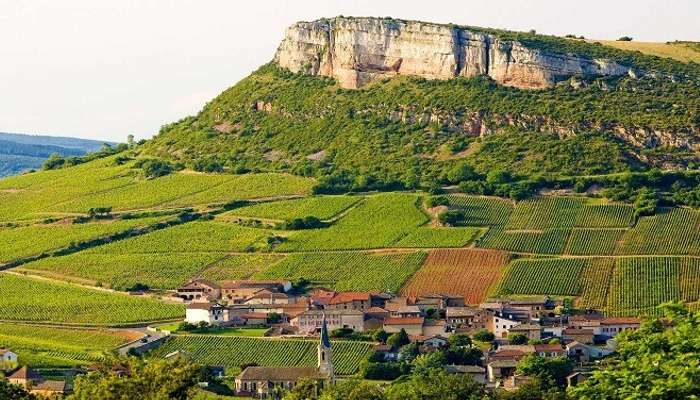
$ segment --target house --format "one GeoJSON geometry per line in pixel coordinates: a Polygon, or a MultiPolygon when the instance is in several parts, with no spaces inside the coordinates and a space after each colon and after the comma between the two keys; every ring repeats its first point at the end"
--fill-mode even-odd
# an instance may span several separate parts
{"type": "Polygon", "coordinates": [[[520,374],[514,374],[503,379],[503,388],[508,391],[513,391],[517,390],[524,384],[531,381],[532,377],[526,375],[520,374]]]}
{"type": "Polygon", "coordinates": [[[11,374],[7,379],[12,384],[20,386],[27,390],[32,394],[43,397],[52,397],[65,394],[69,391],[69,389],[64,381],[45,380],[40,374],[26,366],[23,366],[11,374]]]}
{"type": "Polygon", "coordinates": [[[392,346],[387,344],[380,344],[374,346],[374,351],[375,355],[385,361],[397,361],[399,358],[399,354],[396,349],[392,346]]]}
{"type": "Polygon", "coordinates": [[[423,314],[421,310],[418,306],[412,305],[408,305],[404,306],[400,306],[390,313],[393,317],[408,318],[421,317],[423,314]]]}
{"type": "Polygon", "coordinates": [[[520,346],[510,345],[501,346],[498,350],[491,352],[487,357],[489,361],[502,360],[513,360],[518,361],[530,353],[534,353],[534,349],[532,346],[524,345],[520,346]]]}
{"type": "Polygon", "coordinates": [[[372,307],[371,302],[371,295],[367,292],[340,292],[330,299],[324,309],[333,310],[356,310],[363,311],[372,307]]]}
{"type": "Polygon", "coordinates": [[[221,286],[214,282],[203,279],[196,279],[189,282],[183,286],[177,289],[177,296],[187,301],[214,301],[221,298],[221,286]]]}
{"type": "Polygon", "coordinates": [[[229,309],[217,303],[203,303],[193,302],[186,307],[186,315],[185,322],[192,324],[198,324],[202,322],[212,325],[219,325],[229,323],[230,319],[229,314],[229,309]]]}
{"type": "Polygon", "coordinates": [[[365,314],[367,318],[375,318],[373,319],[383,320],[390,316],[390,312],[380,307],[372,307],[367,310],[365,310],[365,314]]]}
{"type": "Polygon", "coordinates": [[[445,321],[441,319],[425,319],[423,326],[423,335],[430,336],[447,336],[451,334],[449,327],[445,321]]]}
{"type": "Polygon", "coordinates": [[[533,324],[520,324],[508,329],[508,334],[521,334],[525,336],[530,340],[541,340],[541,326],[533,324]]]}
{"type": "Polygon", "coordinates": [[[242,304],[294,304],[296,301],[296,297],[283,293],[275,291],[268,289],[263,289],[258,291],[244,300],[242,304]]]}
{"type": "Polygon", "coordinates": [[[251,366],[242,371],[235,379],[235,390],[237,395],[263,398],[267,398],[277,389],[289,390],[295,386],[300,379],[308,379],[316,381],[319,389],[335,381],[335,374],[332,359],[332,350],[327,325],[324,319],[321,326],[320,340],[317,349],[317,363],[316,368],[304,367],[263,367],[251,366]]]}
{"type": "Polygon", "coordinates": [[[423,341],[423,346],[430,347],[434,349],[439,349],[447,347],[449,343],[447,338],[440,336],[433,336],[429,338],[424,340],[423,341]]]}
{"type": "Polygon", "coordinates": [[[558,344],[534,344],[534,353],[541,357],[559,357],[566,356],[567,352],[562,345],[558,344]]]}
{"type": "Polygon", "coordinates": [[[580,371],[577,371],[572,373],[566,377],[567,382],[567,386],[572,387],[572,386],[576,386],[581,383],[587,380],[590,375],[590,373],[588,373],[580,371]]]}
{"type": "Polygon", "coordinates": [[[509,331],[516,326],[521,324],[521,322],[502,316],[497,315],[493,315],[490,320],[488,326],[488,330],[493,333],[496,338],[507,338],[509,331]]]}
{"type": "Polygon", "coordinates": [[[312,306],[318,308],[322,309],[326,307],[330,301],[338,292],[328,290],[321,288],[315,288],[308,293],[312,306]]]}
{"type": "Polygon", "coordinates": [[[417,297],[413,303],[417,307],[424,313],[431,309],[434,310],[439,310],[444,309],[445,305],[444,301],[444,297],[441,295],[426,295],[417,297]]]}
{"type": "Polygon", "coordinates": [[[602,348],[581,343],[577,341],[572,341],[566,345],[566,350],[568,357],[576,361],[581,362],[587,362],[594,359],[598,359],[606,356],[612,353],[611,349],[602,348]]]}
{"type": "Polygon", "coordinates": [[[11,369],[16,367],[18,361],[17,354],[8,349],[0,348],[0,370],[6,370],[11,369]]]}
{"type": "Polygon", "coordinates": [[[262,290],[266,289],[275,292],[285,293],[291,290],[292,286],[291,281],[281,280],[239,280],[235,281],[224,281],[221,285],[221,298],[233,303],[242,303],[247,299],[255,295],[262,290]]]}
{"type": "Polygon", "coordinates": [[[488,329],[491,316],[487,310],[479,308],[467,307],[447,307],[445,313],[447,324],[455,329],[459,328],[460,332],[471,333],[484,329],[488,329]]]}
{"type": "Polygon", "coordinates": [[[388,333],[397,333],[404,329],[408,335],[413,336],[421,336],[423,333],[423,326],[424,318],[420,317],[405,318],[389,317],[384,322],[384,330],[388,333]]]}
{"type": "Polygon", "coordinates": [[[563,330],[562,336],[564,340],[569,341],[576,341],[585,344],[589,344],[589,345],[594,343],[594,329],[572,328],[568,328],[563,330]]]}
{"type": "Polygon", "coordinates": [[[474,381],[481,384],[486,384],[486,369],[482,367],[474,365],[445,365],[445,371],[449,374],[461,374],[471,376],[474,381]]]}
{"type": "Polygon", "coordinates": [[[266,325],[268,318],[268,314],[264,313],[247,313],[245,314],[237,315],[237,317],[242,323],[242,325],[255,326],[266,325]]]}
{"type": "Polygon", "coordinates": [[[395,297],[385,302],[385,304],[383,308],[392,313],[396,311],[401,307],[409,305],[408,300],[406,297],[395,297]]]}
{"type": "Polygon", "coordinates": [[[488,381],[492,383],[514,375],[517,367],[517,361],[513,359],[498,359],[488,363],[486,368],[487,372],[488,381]]]}
{"type": "Polygon", "coordinates": [[[600,320],[599,331],[594,330],[594,334],[602,336],[605,340],[616,336],[617,334],[626,330],[633,330],[638,329],[640,325],[640,321],[638,318],[630,317],[607,317],[600,320]]]}
{"type": "Polygon", "coordinates": [[[325,322],[330,330],[345,328],[360,332],[364,331],[364,312],[350,309],[347,310],[341,309],[336,310],[309,310],[301,313],[291,320],[291,325],[297,327],[300,333],[315,333],[320,329],[325,322]]]}

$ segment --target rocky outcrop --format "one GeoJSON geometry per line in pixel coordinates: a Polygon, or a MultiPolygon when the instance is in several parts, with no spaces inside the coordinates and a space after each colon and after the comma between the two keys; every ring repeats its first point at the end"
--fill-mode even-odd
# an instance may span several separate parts
{"type": "Polygon", "coordinates": [[[493,35],[447,25],[374,18],[339,18],[297,23],[288,28],[274,59],[279,65],[293,71],[336,78],[343,88],[359,88],[375,80],[400,75],[414,75],[429,79],[448,79],[460,76],[472,76],[485,75],[504,85],[532,89],[550,87],[560,81],[575,75],[617,76],[634,72],[630,68],[603,59],[589,59],[567,54],[552,54],[526,47],[520,42],[500,39],[493,35]]]}

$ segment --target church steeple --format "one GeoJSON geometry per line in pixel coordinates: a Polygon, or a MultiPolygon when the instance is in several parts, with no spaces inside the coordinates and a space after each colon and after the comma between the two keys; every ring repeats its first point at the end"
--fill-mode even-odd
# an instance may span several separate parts
{"type": "Polygon", "coordinates": [[[332,361],[332,353],[331,344],[325,316],[324,314],[322,325],[319,345],[318,346],[318,361],[317,365],[319,372],[328,375],[332,382],[334,379],[334,369],[332,361]]]}

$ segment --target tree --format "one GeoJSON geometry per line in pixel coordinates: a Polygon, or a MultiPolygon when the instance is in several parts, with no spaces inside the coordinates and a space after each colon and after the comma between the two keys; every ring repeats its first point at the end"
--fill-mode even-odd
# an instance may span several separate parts
{"type": "Polygon", "coordinates": [[[437,369],[443,369],[447,362],[444,352],[438,351],[434,352],[417,356],[413,362],[414,369],[413,372],[414,375],[429,375],[432,370],[437,369]]]}
{"type": "Polygon", "coordinates": [[[135,145],[134,139],[134,135],[133,134],[129,134],[127,137],[127,144],[129,148],[133,148],[135,145]]]}
{"type": "Polygon", "coordinates": [[[526,335],[518,333],[510,333],[508,336],[509,342],[514,345],[522,345],[527,344],[528,340],[528,338],[526,335]]]}
{"type": "Polygon", "coordinates": [[[73,394],[67,398],[73,400],[89,400],[98,399],[105,400],[138,399],[148,399],[157,400],[164,399],[185,400],[192,396],[196,384],[204,373],[200,366],[193,364],[182,358],[178,358],[171,360],[153,359],[145,360],[133,357],[121,357],[108,360],[96,371],[76,378],[73,394]],[[116,365],[121,370],[127,369],[125,376],[117,372],[116,365]]]}
{"type": "Polygon", "coordinates": [[[407,332],[402,328],[401,331],[393,334],[387,339],[387,343],[397,349],[399,349],[405,345],[409,344],[410,340],[407,332]]]}
{"type": "Polygon", "coordinates": [[[0,399],[7,400],[36,400],[35,396],[29,393],[23,388],[20,386],[11,384],[7,381],[3,379],[0,379],[0,399]]]}
{"type": "Polygon", "coordinates": [[[290,390],[285,396],[284,394],[283,400],[305,400],[314,399],[317,397],[318,389],[318,385],[316,381],[309,379],[300,379],[297,383],[292,390],[290,390]]]}
{"type": "Polygon", "coordinates": [[[282,319],[282,315],[279,314],[275,312],[272,312],[268,314],[267,318],[267,322],[271,324],[275,324],[280,322],[282,319]]]}
{"type": "Polygon", "coordinates": [[[660,306],[661,318],[646,321],[635,331],[628,330],[617,335],[617,362],[612,362],[606,367],[594,371],[588,380],[569,390],[570,397],[577,400],[646,398],[661,399],[690,399],[700,397],[700,313],[691,313],[683,305],[671,303],[660,306]]]}
{"type": "Polygon", "coordinates": [[[623,36],[617,39],[619,41],[632,41],[633,39],[632,37],[628,36],[623,36]]]}
{"type": "Polygon", "coordinates": [[[424,375],[414,375],[408,380],[391,385],[386,392],[386,396],[387,400],[482,400],[486,395],[484,386],[476,382],[469,376],[464,376],[460,374],[447,374],[444,370],[438,369],[431,369],[424,375]]]}
{"type": "Polygon", "coordinates": [[[444,351],[447,364],[466,365],[474,365],[478,364],[482,357],[483,353],[479,348],[471,347],[452,347],[444,351]]]}
{"type": "Polygon", "coordinates": [[[475,340],[483,342],[490,342],[494,340],[495,338],[494,334],[489,331],[485,329],[483,329],[474,333],[473,338],[475,340]]]}
{"type": "Polygon", "coordinates": [[[373,339],[381,343],[386,343],[389,336],[389,334],[385,331],[382,329],[380,329],[373,333],[373,339]]]}
{"type": "Polygon", "coordinates": [[[377,385],[358,380],[351,379],[339,382],[324,391],[318,400],[381,400],[385,399],[383,392],[377,385]]]}
{"type": "Polygon", "coordinates": [[[520,360],[517,368],[518,372],[530,376],[538,377],[544,386],[551,387],[564,384],[566,379],[573,369],[573,364],[568,358],[562,357],[544,357],[534,354],[528,354],[520,360]]]}
{"type": "Polygon", "coordinates": [[[464,181],[478,179],[478,175],[470,165],[465,162],[460,162],[452,167],[450,170],[448,170],[446,178],[449,183],[458,183],[464,181]]]}
{"type": "Polygon", "coordinates": [[[635,214],[637,217],[642,216],[653,215],[655,212],[658,205],[658,198],[657,194],[653,191],[645,187],[641,189],[638,193],[634,203],[635,214]]]}
{"type": "Polygon", "coordinates": [[[464,334],[454,334],[449,337],[449,342],[450,346],[458,346],[456,347],[463,346],[471,346],[472,342],[471,338],[468,335],[464,334]]]}

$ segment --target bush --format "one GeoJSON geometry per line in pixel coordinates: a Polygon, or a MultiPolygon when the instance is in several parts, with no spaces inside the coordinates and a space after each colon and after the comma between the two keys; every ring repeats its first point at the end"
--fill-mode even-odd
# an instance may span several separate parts
{"type": "Polygon", "coordinates": [[[619,38],[618,37],[617,41],[632,41],[633,39],[632,37],[628,36],[623,36],[619,38]]]}
{"type": "Polygon", "coordinates": [[[158,159],[142,159],[137,162],[135,166],[143,171],[144,175],[148,178],[155,178],[168,175],[173,172],[174,168],[172,164],[167,161],[158,159]]]}
{"type": "Polygon", "coordinates": [[[489,331],[485,329],[483,329],[474,333],[473,338],[475,340],[483,342],[490,342],[494,340],[495,338],[494,334],[489,331]]]}
{"type": "Polygon", "coordinates": [[[528,337],[523,334],[517,333],[512,333],[508,335],[509,342],[513,345],[523,345],[528,343],[528,337]]]}
{"type": "Polygon", "coordinates": [[[410,343],[410,340],[407,333],[404,329],[397,333],[391,334],[387,340],[387,343],[397,349],[398,349],[410,343]]]}

